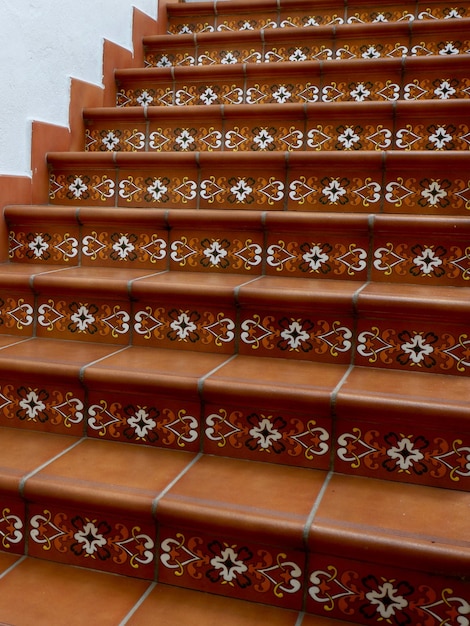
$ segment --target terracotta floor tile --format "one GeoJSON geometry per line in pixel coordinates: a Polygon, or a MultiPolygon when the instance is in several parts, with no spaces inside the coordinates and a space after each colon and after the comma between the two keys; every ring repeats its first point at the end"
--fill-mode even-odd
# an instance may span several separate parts
{"type": "Polygon", "coordinates": [[[98,363],[92,364],[85,369],[84,376],[85,384],[93,389],[114,389],[116,380],[121,390],[128,389],[135,392],[157,390],[163,392],[173,388],[180,389],[194,396],[197,392],[199,379],[203,377],[222,364],[227,360],[227,356],[200,352],[188,352],[132,346],[109,356],[98,363]]]}
{"type": "Polygon", "coordinates": [[[470,504],[470,494],[451,490],[440,490],[430,487],[400,484],[390,481],[379,481],[368,478],[339,475],[333,475],[324,494],[311,528],[310,545],[312,550],[317,551],[321,541],[321,553],[332,549],[331,539],[342,556],[352,556],[376,562],[385,559],[390,565],[401,566],[405,557],[409,568],[440,573],[444,572],[457,576],[467,570],[470,559],[470,547],[467,540],[468,512],[470,504]],[[364,553],[363,542],[366,536],[372,552],[366,557],[364,553]],[[453,511],[443,524],[442,510],[453,511]],[[341,537],[340,541],[334,540],[334,536],[341,537]]]}
{"type": "Polygon", "coordinates": [[[31,371],[40,373],[42,369],[47,369],[48,376],[57,375],[64,377],[75,378],[82,367],[117,351],[115,347],[97,344],[83,344],[76,342],[35,338],[26,341],[15,343],[0,350],[0,368],[23,372],[31,371]]]}
{"type": "Polygon", "coordinates": [[[153,500],[176,476],[186,468],[194,457],[189,453],[131,446],[104,441],[84,440],[79,445],[32,477],[25,484],[25,497],[35,502],[65,502],[79,504],[86,509],[111,510],[144,515],[151,518],[153,500]]]}
{"type": "Polygon", "coordinates": [[[159,584],[126,623],[126,626],[149,626],[149,624],[176,625],[190,624],[194,626],[255,626],[261,624],[268,624],[272,626],[295,626],[298,613],[277,608],[179,588],[159,584]]]}
{"type": "Polygon", "coordinates": [[[62,626],[66,623],[72,626],[82,626],[86,624],[98,624],[105,626],[115,626],[121,622],[146,590],[150,583],[92,571],[29,558],[20,563],[10,572],[0,580],[0,615],[2,621],[15,626],[62,626]]]}
{"type": "Polygon", "coordinates": [[[4,552],[0,552],[0,576],[4,575],[5,571],[17,562],[21,557],[4,552]]]}
{"type": "Polygon", "coordinates": [[[21,479],[42,465],[65,451],[76,442],[76,438],[46,433],[33,432],[11,428],[0,427],[0,439],[2,443],[2,455],[0,461],[0,471],[2,475],[1,483],[3,488],[7,487],[12,491],[19,488],[21,479]]]}
{"type": "Polygon", "coordinates": [[[203,456],[158,503],[157,518],[167,526],[171,523],[185,524],[184,519],[191,520],[192,526],[216,533],[223,533],[227,536],[236,536],[240,534],[266,542],[280,541],[285,545],[300,547],[302,543],[303,527],[323,483],[325,476],[324,472],[277,466],[209,456],[203,456]],[[238,511],[237,517],[233,517],[233,509],[238,511]]]}

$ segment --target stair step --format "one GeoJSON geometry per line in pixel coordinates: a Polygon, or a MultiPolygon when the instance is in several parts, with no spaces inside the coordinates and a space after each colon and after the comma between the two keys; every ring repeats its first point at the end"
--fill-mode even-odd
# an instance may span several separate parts
{"type": "Polygon", "coordinates": [[[206,353],[138,347],[119,349],[108,346],[36,338],[28,341],[7,342],[3,336],[0,354],[0,370],[2,374],[0,424],[2,428],[42,434],[50,432],[70,446],[84,434],[93,439],[195,453],[202,449],[206,454],[315,469],[327,470],[332,462],[335,470],[348,474],[455,489],[467,490],[470,474],[467,467],[470,433],[467,407],[470,400],[469,377],[425,373],[416,367],[409,372],[370,366],[366,367],[241,355],[234,357],[206,353]]]}
{"type": "Polygon", "coordinates": [[[384,616],[390,604],[378,601],[387,590],[396,601],[395,612],[417,616],[440,607],[438,613],[465,608],[468,591],[467,573],[470,555],[465,540],[469,493],[412,485],[235,459],[86,439],[67,447],[67,439],[44,433],[28,433],[15,429],[3,429],[2,436],[10,442],[2,457],[2,488],[26,508],[23,518],[9,509],[5,519],[16,542],[27,538],[31,557],[111,572],[235,598],[239,598],[330,617],[362,620],[361,613],[384,616]],[[28,473],[23,463],[18,470],[18,447],[23,457],[36,446],[26,444],[33,436],[51,456],[28,473]],[[447,592],[449,600],[429,603],[429,596],[420,592],[424,585],[438,597],[447,592]],[[444,526],[442,522],[442,506],[452,507],[453,515],[444,526]],[[348,592],[343,602],[335,604],[337,586],[348,592]],[[375,507],[363,507],[362,502],[375,502],[375,507]],[[364,553],[364,542],[374,549],[364,553]]]}
{"type": "Polygon", "coordinates": [[[145,109],[141,107],[88,109],[84,111],[86,130],[85,149],[90,152],[144,152],[245,151],[301,150],[305,151],[334,150],[468,150],[470,146],[470,129],[468,124],[455,125],[455,119],[467,119],[470,115],[470,101],[413,102],[398,103],[372,102],[365,108],[361,102],[343,103],[340,107],[331,104],[287,105],[280,107],[273,105],[233,105],[213,107],[168,108],[161,112],[158,108],[145,109]]]}
{"type": "MultiPolygon", "coordinates": [[[[37,273],[60,263],[72,266],[97,267],[141,268],[157,272],[166,270],[191,272],[234,273],[252,276],[267,275],[301,277],[313,279],[364,280],[367,276],[375,282],[385,282],[465,286],[470,272],[470,260],[467,248],[470,220],[462,216],[419,216],[419,235],[415,230],[417,216],[284,212],[273,212],[226,210],[220,213],[208,210],[136,209],[128,213],[124,208],[111,211],[99,207],[49,206],[39,212],[27,206],[6,207],[4,212],[10,235],[10,260],[16,264],[34,264],[37,273]]],[[[24,273],[22,269],[3,266],[1,271],[24,273]]],[[[26,270],[28,282],[31,274],[26,270]]]]}
{"type": "Polygon", "coordinates": [[[470,201],[470,193],[466,173],[470,159],[470,151],[416,152],[368,151],[362,153],[350,152],[268,153],[246,152],[225,154],[223,159],[216,153],[205,152],[188,154],[168,153],[50,153],[47,158],[50,169],[50,203],[76,206],[94,206],[132,208],[241,209],[305,211],[340,211],[400,213],[436,215],[466,215],[470,201]]]}
{"type": "Polygon", "coordinates": [[[337,25],[345,23],[350,24],[387,21],[405,21],[433,19],[448,19],[470,17],[470,10],[466,2],[460,2],[458,7],[443,1],[421,2],[423,1],[402,2],[395,0],[382,0],[379,5],[369,0],[342,1],[334,0],[318,0],[313,7],[311,1],[305,0],[273,2],[275,1],[259,1],[249,3],[232,1],[228,7],[218,2],[201,2],[193,3],[188,7],[177,4],[171,4],[167,6],[168,24],[168,33],[175,35],[204,32],[223,31],[236,31],[293,27],[303,28],[313,26],[337,25]]]}
{"type": "Polygon", "coordinates": [[[235,31],[199,32],[177,36],[171,35],[149,36],[143,39],[146,67],[166,67],[245,63],[249,64],[291,62],[367,59],[373,61],[379,58],[389,58],[409,56],[450,55],[467,55],[470,47],[469,30],[470,19],[464,18],[458,20],[434,19],[387,23],[330,25],[304,29],[292,28],[235,31]]]}
{"type": "Polygon", "coordinates": [[[116,104],[121,108],[132,106],[157,107],[183,107],[219,105],[262,104],[317,103],[368,102],[372,101],[393,102],[400,100],[431,100],[468,99],[470,95],[470,82],[466,55],[446,56],[431,56],[376,59],[373,63],[365,59],[351,60],[346,64],[341,60],[321,61],[297,63],[293,62],[200,66],[117,70],[115,74],[117,89],[116,104]]]}
{"type": "Polygon", "coordinates": [[[226,626],[257,626],[262,623],[278,626],[347,626],[353,622],[304,615],[297,612],[235,599],[134,579],[52,562],[0,553],[0,610],[4,623],[15,624],[33,623],[37,626],[63,626],[64,622],[72,626],[82,626],[87,623],[98,623],[102,626],[115,626],[119,624],[130,626],[147,626],[152,623],[171,624],[190,624],[194,626],[214,626],[222,623],[226,626]],[[24,603],[25,594],[29,602],[24,603]]]}
{"type": "Polygon", "coordinates": [[[23,269],[27,282],[14,302],[16,308],[4,314],[16,322],[15,328],[5,328],[4,333],[24,336],[101,343],[117,346],[129,345],[230,354],[241,354],[346,364],[353,362],[357,365],[469,375],[467,324],[470,308],[470,297],[465,290],[456,292],[454,287],[381,283],[367,284],[344,280],[307,281],[301,278],[277,276],[261,276],[250,278],[236,274],[225,275],[193,272],[163,272],[150,275],[145,270],[75,267],[35,273],[33,265],[5,266],[23,269]]]}

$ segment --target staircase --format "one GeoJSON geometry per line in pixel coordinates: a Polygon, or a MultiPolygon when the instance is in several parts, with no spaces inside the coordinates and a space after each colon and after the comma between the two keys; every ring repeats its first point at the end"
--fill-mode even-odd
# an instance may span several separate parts
{"type": "Polygon", "coordinates": [[[65,624],[339,626],[345,625],[464,626],[470,623],[470,67],[470,2],[385,0],[375,5],[367,0],[234,0],[167,5],[167,35],[144,37],[145,68],[116,70],[116,107],[84,108],[83,151],[48,153],[49,205],[7,207],[3,213],[9,235],[9,262],[0,265],[0,539],[0,622],[16,626],[65,624]]]}

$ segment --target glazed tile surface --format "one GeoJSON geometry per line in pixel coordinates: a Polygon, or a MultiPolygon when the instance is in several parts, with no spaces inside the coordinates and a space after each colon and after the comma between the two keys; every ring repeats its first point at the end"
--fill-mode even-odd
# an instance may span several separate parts
{"type": "MultiPolygon", "coordinates": [[[[113,85],[71,120],[71,151],[48,151],[39,187],[48,186],[48,204],[4,207],[5,260],[0,266],[0,567],[0,619],[8,623],[199,624],[306,626],[465,626],[470,618],[468,518],[470,465],[470,296],[470,216],[469,2],[371,0],[255,0],[161,5],[158,26],[136,11],[133,38],[141,67],[116,67],[113,85]]],[[[105,68],[123,57],[106,43],[105,68]]]]}

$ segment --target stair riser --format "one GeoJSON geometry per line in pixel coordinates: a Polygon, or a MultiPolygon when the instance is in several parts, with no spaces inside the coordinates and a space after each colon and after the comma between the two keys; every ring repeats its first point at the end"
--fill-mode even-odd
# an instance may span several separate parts
{"type": "Polygon", "coordinates": [[[364,61],[350,61],[345,69],[344,62],[334,61],[299,64],[288,63],[256,65],[242,64],[227,66],[225,72],[208,71],[199,72],[197,68],[172,68],[172,72],[158,69],[154,74],[150,68],[141,73],[117,73],[118,90],[116,103],[118,107],[141,106],[164,107],[177,107],[244,104],[251,105],[305,103],[384,102],[426,100],[468,99],[470,95],[470,81],[463,57],[455,57],[450,68],[446,58],[432,56],[408,58],[404,60],[392,59],[377,60],[372,66],[364,61]]]}
{"type": "Polygon", "coordinates": [[[467,20],[459,20],[449,26],[450,21],[416,21],[406,23],[366,25],[361,27],[335,26],[299,30],[281,29],[254,31],[198,34],[160,39],[152,45],[146,40],[145,62],[148,67],[160,67],[228,65],[240,63],[268,63],[343,60],[393,58],[439,55],[452,55],[467,54],[470,46],[467,20]]]}
{"type": "Polygon", "coordinates": [[[470,12],[464,1],[457,8],[447,2],[429,3],[410,2],[406,3],[394,2],[381,3],[379,8],[354,4],[347,7],[347,3],[333,2],[325,2],[313,8],[304,4],[276,7],[274,3],[263,10],[253,7],[249,11],[241,8],[237,11],[226,9],[220,16],[217,9],[206,12],[192,14],[187,8],[182,17],[178,8],[170,6],[168,11],[169,17],[168,34],[196,33],[220,31],[240,31],[254,29],[263,29],[337,25],[345,23],[355,24],[388,21],[438,19],[448,19],[452,17],[470,17],[470,12]]]}
{"type": "Polygon", "coordinates": [[[470,111],[466,106],[460,110],[446,105],[441,107],[436,103],[435,111],[430,111],[429,119],[424,110],[403,110],[399,106],[394,109],[392,105],[368,110],[366,116],[364,110],[334,107],[327,111],[315,109],[291,111],[286,108],[282,117],[260,107],[237,116],[235,112],[229,119],[222,119],[227,115],[220,109],[220,120],[214,116],[215,111],[202,110],[200,118],[183,116],[173,119],[160,115],[158,121],[145,122],[140,110],[132,121],[120,120],[87,120],[86,149],[90,152],[146,152],[241,151],[268,152],[277,150],[302,151],[320,151],[339,150],[343,151],[380,150],[468,150],[470,146],[469,124],[454,124],[457,117],[468,118],[470,111]]]}
{"type": "MultiPolygon", "coordinates": [[[[346,231],[339,217],[331,214],[309,220],[296,220],[294,214],[253,214],[249,231],[242,229],[246,222],[240,213],[233,213],[220,223],[213,223],[213,214],[201,213],[191,216],[173,211],[141,216],[132,224],[122,224],[110,215],[107,222],[101,210],[91,208],[88,215],[58,206],[63,224],[56,223],[57,215],[53,213],[51,222],[43,221],[39,229],[28,209],[15,214],[6,213],[10,234],[10,261],[46,267],[66,263],[72,266],[131,268],[146,268],[149,272],[172,271],[246,274],[250,276],[266,275],[365,281],[368,277],[376,281],[465,286],[470,276],[470,261],[467,242],[469,225],[465,218],[435,221],[429,226],[422,225],[420,237],[413,233],[413,222],[406,218],[357,216],[349,222],[346,231]],[[156,218],[161,218],[161,227],[155,228],[156,218]],[[207,217],[213,224],[205,225],[207,217]]],[[[18,307],[17,298],[10,306],[11,311],[18,307]]]]}
{"type": "Polygon", "coordinates": [[[218,165],[210,162],[216,154],[202,153],[186,156],[186,163],[168,163],[163,155],[91,154],[85,156],[103,159],[102,163],[85,160],[81,163],[54,163],[51,156],[50,197],[51,204],[132,208],[237,209],[279,211],[339,211],[399,213],[437,215],[467,215],[470,202],[470,194],[467,173],[470,152],[421,155],[412,161],[413,153],[387,153],[386,157],[379,153],[368,153],[363,155],[348,153],[334,154],[334,161],[316,153],[304,154],[301,160],[295,160],[295,154],[246,155],[247,159],[240,159],[243,155],[232,154],[233,162],[226,159],[218,165]],[[131,157],[132,161],[125,164],[120,161],[131,157]],[[202,160],[210,156],[208,163],[202,160]]]}

